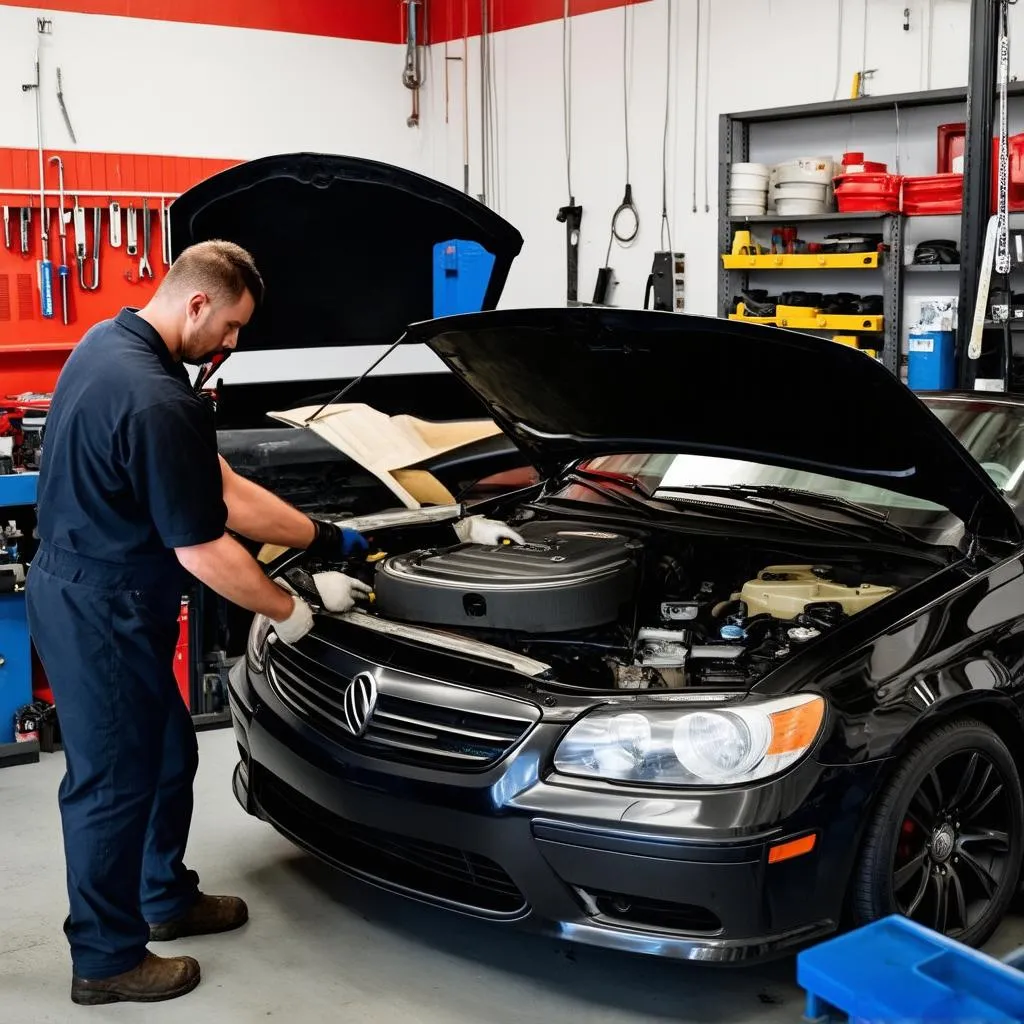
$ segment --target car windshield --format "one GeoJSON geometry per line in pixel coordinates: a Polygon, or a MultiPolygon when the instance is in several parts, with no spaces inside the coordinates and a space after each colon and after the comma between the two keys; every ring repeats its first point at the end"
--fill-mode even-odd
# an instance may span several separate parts
{"type": "MultiPolygon", "coordinates": [[[[929,520],[949,513],[941,505],[865,483],[813,473],[718,457],[648,453],[610,455],[586,460],[577,467],[583,471],[635,484],[650,496],[672,497],[666,489],[709,486],[785,487],[843,499],[861,505],[895,513],[894,517],[908,522],[929,520]]],[[[929,397],[924,401],[944,425],[955,435],[1016,508],[1024,497],[1024,406],[999,401],[929,397]]],[[[588,500],[586,489],[570,496],[588,500]]]]}

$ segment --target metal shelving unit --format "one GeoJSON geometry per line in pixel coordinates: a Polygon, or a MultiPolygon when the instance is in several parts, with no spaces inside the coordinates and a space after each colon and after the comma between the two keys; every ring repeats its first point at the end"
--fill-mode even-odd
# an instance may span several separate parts
{"type": "MultiPolygon", "coordinates": [[[[861,273],[881,276],[885,318],[883,335],[882,356],[885,366],[896,375],[900,373],[903,318],[903,272],[960,273],[960,266],[903,266],[904,230],[907,218],[900,214],[834,212],[807,216],[783,216],[776,214],[747,217],[731,217],[728,212],[729,173],[732,162],[744,162],[750,160],[750,128],[755,125],[778,124],[816,118],[847,118],[852,114],[901,112],[928,107],[962,105],[966,121],[967,88],[952,88],[802,105],[724,114],[719,118],[718,239],[718,316],[727,317],[733,296],[749,287],[749,269],[726,269],[720,256],[731,252],[734,232],[748,226],[775,224],[861,224],[874,233],[881,233],[888,248],[877,270],[863,269],[861,273]]],[[[1012,82],[1007,89],[1010,97],[1024,97],[1024,82],[1012,82]]],[[[821,269],[823,285],[822,290],[827,290],[828,273],[821,269]]]]}

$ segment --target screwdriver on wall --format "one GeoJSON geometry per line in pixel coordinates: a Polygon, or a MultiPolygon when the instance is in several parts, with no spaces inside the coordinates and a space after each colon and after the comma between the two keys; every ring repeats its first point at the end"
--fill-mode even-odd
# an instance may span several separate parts
{"type": "Polygon", "coordinates": [[[20,207],[20,251],[23,256],[28,254],[30,250],[30,246],[29,237],[31,221],[31,207],[20,207]]]}
{"type": "Polygon", "coordinates": [[[66,326],[69,322],[68,295],[67,230],[67,217],[65,208],[63,164],[61,156],[50,156],[50,163],[56,163],[58,167],[59,200],[58,223],[59,234],[61,243],[61,260],[59,271],[61,289],[63,322],[66,326]]]}

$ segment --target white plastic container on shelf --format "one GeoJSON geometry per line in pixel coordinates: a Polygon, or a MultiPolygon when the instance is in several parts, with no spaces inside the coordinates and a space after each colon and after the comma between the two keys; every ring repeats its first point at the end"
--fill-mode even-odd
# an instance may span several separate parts
{"type": "Polygon", "coordinates": [[[777,195],[775,203],[775,211],[781,216],[807,216],[816,215],[828,212],[828,207],[823,201],[798,198],[785,198],[777,195]]]}
{"type": "Polygon", "coordinates": [[[744,162],[732,163],[730,178],[730,188],[736,190],[753,190],[767,192],[770,169],[767,164],[744,162]]]}
{"type": "Polygon", "coordinates": [[[776,200],[783,199],[799,199],[817,201],[823,203],[827,202],[828,192],[828,185],[824,184],[797,182],[790,182],[777,184],[775,192],[776,200]]]}
{"type": "Polygon", "coordinates": [[[762,204],[758,205],[746,204],[738,204],[729,206],[729,215],[732,217],[737,217],[760,216],[765,214],[767,208],[762,204]]]}
{"type": "Polygon", "coordinates": [[[731,202],[738,204],[764,205],[766,198],[766,193],[764,190],[742,189],[731,189],[729,192],[729,198],[731,202]]]}
{"type": "Polygon", "coordinates": [[[836,162],[830,157],[821,156],[817,157],[802,157],[780,163],[776,167],[776,172],[775,176],[778,184],[797,183],[812,183],[824,185],[830,184],[836,172],[836,162]]]}

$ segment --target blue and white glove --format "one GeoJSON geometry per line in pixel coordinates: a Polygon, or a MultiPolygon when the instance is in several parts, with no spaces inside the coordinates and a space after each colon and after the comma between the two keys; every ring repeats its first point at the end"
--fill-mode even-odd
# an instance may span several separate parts
{"type": "Polygon", "coordinates": [[[506,539],[521,546],[526,543],[525,539],[518,533],[502,522],[477,515],[468,517],[455,523],[454,529],[461,542],[487,546],[496,546],[506,539]]]}
{"type": "MultiPolygon", "coordinates": [[[[373,589],[363,582],[336,571],[312,573],[312,579],[324,609],[333,613],[343,613],[353,609],[357,600],[368,597],[373,589]]],[[[287,581],[278,578],[277,582],[293,595],[293,608],[288,618],[274,622],[275,629],[281,640],[292,646],[310,632],[314,623],[313,611],[309,603],[299,596],[287,581]]]]}
{"type": "Polygon", "coordinates": [[[326,559],[346,559],[366,556],[369,550],[369,545],[365,537],[356,530],[338,526],[332,523],[320,520],[312,520],[316,531],[313,541],[306,550],[315,557],[326,559]]]}

